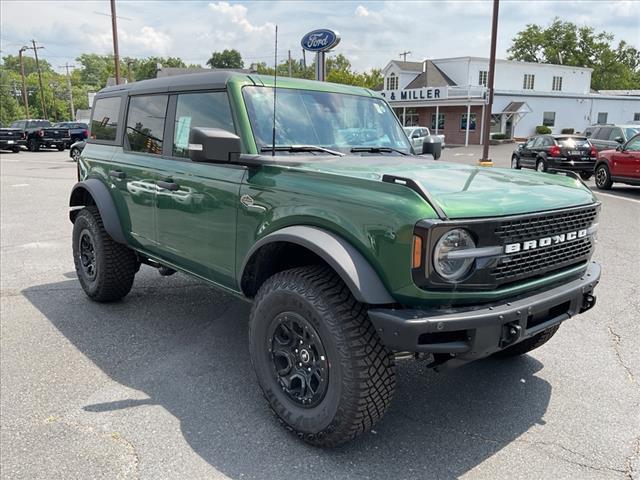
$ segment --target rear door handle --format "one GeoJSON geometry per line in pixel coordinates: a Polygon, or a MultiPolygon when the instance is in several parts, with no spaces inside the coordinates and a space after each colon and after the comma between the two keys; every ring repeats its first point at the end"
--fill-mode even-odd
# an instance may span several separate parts
{"type": "Polygon", "coordinates": [[[156,184],[161,188],[172,191],[176,191],[180,188],[178,184],[174,182],[170,181],[157,181],[156,184]]]}
{"type": "Polygon", "coordinates": [[[109,173],[110,176],[116,178],[120,179],[124,179],[126,176],[126,175],[123,171],[117,170],[110,170],[109,173]]]}

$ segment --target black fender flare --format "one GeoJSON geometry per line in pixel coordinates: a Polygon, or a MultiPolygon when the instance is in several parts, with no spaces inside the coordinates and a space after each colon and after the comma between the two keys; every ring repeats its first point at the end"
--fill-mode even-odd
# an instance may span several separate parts
{"type": "Polygon", "coordinates": [[[252,257],[261,247],[274,242],[287,242],[299,245],[313,252],[325,261],[341,278],[359,302],[370,304],[392,304],[397,302],[389,293],[375,270],[360,252],[350,243],[338,235],[320,228],[309,226],[289,226],[267,235],[255,243],[246,255],[240,270],[239,281],[241,283],[247,267],[252,257]]]}
{"type": "Polygon", "coordinates": [[[125,238],[114,201],[106,185],[102,181],[92,178],[76,183],[72,189],[70,197],[69,206],[73,208],[69,213],[70,220],[73,223],[80,209],[76,207],[82,207],[87,205],[86,195],[89,194],[99,211],[104,227],[108,234],[118,243],[126,244],[127,242],[125,238]]]}

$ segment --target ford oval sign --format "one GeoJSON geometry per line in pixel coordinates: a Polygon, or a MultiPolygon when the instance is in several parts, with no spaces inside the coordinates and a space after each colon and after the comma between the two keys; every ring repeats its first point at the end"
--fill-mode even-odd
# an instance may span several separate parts
{"type": "Polygon", "coordinates": [[[329,51],[340,43],[340,37],[338,33],[327,29],[318,29],[320,30],[315,30],[308,33],[302,38],[301,43],[302,48],[308,51],[317,52],[329,51]]]}

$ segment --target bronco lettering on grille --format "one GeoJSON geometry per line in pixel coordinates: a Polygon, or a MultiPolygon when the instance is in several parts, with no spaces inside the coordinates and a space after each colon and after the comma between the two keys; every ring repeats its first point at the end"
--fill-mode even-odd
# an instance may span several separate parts
{"type": "Polygon", "coordinates": [[[587,229],[582,229],[580,230],[574,231],[564,234],[559,234],[534,240],[530,240],[522,242],[514,243],[505,245],[505,253],[509,254],[523,251],[531,250],[552,245],[555,245],[580,238],[586,237],[588,233],[587,229]]]}

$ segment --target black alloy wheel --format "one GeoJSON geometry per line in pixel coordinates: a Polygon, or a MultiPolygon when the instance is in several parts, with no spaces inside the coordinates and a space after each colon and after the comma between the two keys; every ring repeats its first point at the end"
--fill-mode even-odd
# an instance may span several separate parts
{"type": "Polygon", "coordinates": [[[96,260],[95,243],[92,235],[89,230],[85,229],[80,233],[79,250],[78,254],[79,256],[79,263],[81,267],[81,271],[88,281],[95,281],[97,270],[96,260]]]}
{"type": "Polygon", "coordinates": [[[270,351],[273,371],[284,393],[295,403],[308,408],[318,405],[324,397],[327,391],[329,374],[329,364],[325,350],[319,335],[311,323],[300,315],[294,312],[284,312],[277,315],[273,320],[270,327],[269,335],[271,339],[270,351]]]}
{"type": "Polygon", "coordinates": [[[597,188],[603,190],[610,190],[613,183],[610,174],[609,170],[606,164],[602,163],[596,168],[595,177],[595,181],[597,188]]]}

